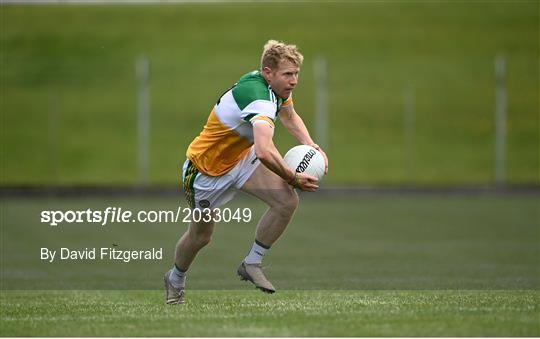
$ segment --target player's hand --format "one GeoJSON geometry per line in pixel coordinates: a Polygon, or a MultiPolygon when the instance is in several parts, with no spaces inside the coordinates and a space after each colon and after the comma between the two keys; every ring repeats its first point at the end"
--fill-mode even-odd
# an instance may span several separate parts
{"type": "Polygon", "coordinates": [[[322,154],[325,160],[325,170],[324,174],[327,175],[328,173],[328,158],[326,154],[319,145],[315,144],[309,145],[314,148],[322,154]]]}
{"type": "Polygon", "coordinates": [[[303,191],[309,191],[313,192],[314,191],[319,187],[318,184],[318,180],[317,178],[306,173],[296,173],[293,185],[293,187],[301,189],[303,191]]]}

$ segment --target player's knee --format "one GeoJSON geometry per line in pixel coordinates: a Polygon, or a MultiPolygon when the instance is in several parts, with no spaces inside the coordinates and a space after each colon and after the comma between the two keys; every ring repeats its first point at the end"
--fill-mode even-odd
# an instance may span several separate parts
{"type": "Polygon", "coordinates": [[[294,190],[292,190],[285,193],[284,192],[278,201],[278,206],[275,207],[282,213],[288,215],[292,215],[296,210],[299,204],[299,198],[297,194],[294,190]]]}
{"type": "Polygon", "coordinates": [[[202,234],[202,236],[201,234],[198,241],[201,246],[205,246],[207,245],[211,242],[212,236],[211,234],[202,234]]]}
{"type": "Polygon", "coordinates": [[[195,243],[197,247],[203,247],[207,245],[207,244],[211,242],[213,232],[212,228],[208,228],[203,230],[194,230],[198,227],[197,226],[193,227],[195,228],[190,230],[190,236],[191,240],[195,243]]]}
{"type": "Polygon", "coordinates": [[[198,247],[203,247],[207,245],[211,242],[212,237],[212,233],[208,232],[204,232],[206,233],[198,233],[195,235],[194,236],[194,240],[198,247]]]}

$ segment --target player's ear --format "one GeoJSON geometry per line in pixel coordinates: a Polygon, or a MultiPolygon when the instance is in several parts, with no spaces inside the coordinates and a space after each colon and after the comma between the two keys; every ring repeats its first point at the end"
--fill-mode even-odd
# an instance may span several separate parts
{"type": "Polygon", "coordinates": [[[266,75],[270,75],[272,73],[272,69],[268,67],[263,67],[262,71],[264,75],[265,74],[266,75]]]}

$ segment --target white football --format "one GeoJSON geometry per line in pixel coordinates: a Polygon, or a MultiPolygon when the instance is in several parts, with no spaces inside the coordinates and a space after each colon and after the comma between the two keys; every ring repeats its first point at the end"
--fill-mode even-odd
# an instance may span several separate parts
{"type": "Polygon", "coordinates": [[[319,180],[323,177],[325,169],[325,161],[323,155],[313,147],[306,145],[299,145],[292,148],[285,154],[284,159],[288,166],[297,173],[307,173],[319,179],[319,180]]]}

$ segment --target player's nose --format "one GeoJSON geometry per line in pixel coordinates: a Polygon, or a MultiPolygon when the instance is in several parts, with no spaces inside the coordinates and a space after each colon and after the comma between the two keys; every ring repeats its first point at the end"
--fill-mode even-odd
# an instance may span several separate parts
{"type": "Polygon", "coordinates": [[[295,86],[297,84],[298,80],[298,76],[296,75],[295,75],[291,77],[290,81],[290,85],[295,86]]]}

